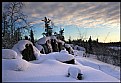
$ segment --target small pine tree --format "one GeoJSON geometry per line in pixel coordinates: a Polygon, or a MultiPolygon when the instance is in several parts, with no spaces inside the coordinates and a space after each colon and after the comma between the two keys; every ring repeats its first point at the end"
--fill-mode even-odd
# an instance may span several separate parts
{"type": "Polygon", "coordinates": [[[33,30],[31,28],[30,35],[30,39],[33,44],[34,44],[34,37],[33,30]]]}
{"type": "Polygon", "coordinates": [[[92,44],[92,42],[91,35],[88,41],[89,47],[89,53],[93,53],[92,44]]]}

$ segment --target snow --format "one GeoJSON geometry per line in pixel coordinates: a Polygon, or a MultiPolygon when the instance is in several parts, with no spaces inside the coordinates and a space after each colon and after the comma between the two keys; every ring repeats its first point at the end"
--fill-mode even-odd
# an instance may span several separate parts
{"type": "Polygon", "coordinates": [[[60,53],[67,53],[68,55],[68,51],[64,50],[61,50],[60,53]]]}
{"type": "Polygon", "coordinates": [[[120,67],[114,66],[114,65],[112,65],[102,62],[95,59],[94,55],[92,57],[88,58],[78,56],[76,57],[77,62],[79,62],[79,64],[85,65],[84,66],[88,66],[101,71],[118,79],[120,79],[120,67]],[[93,57],[93,58],[92,57],[93,57]],[[81,58],[81,59],[80,59],[81,58]]]}
{"type": "Polygon", "coordinates": [[[40,51],[43,49],[44,49],[42,45],[37,45],[39,44],[35,43],[36,48],[40,51]]]}
{"type": "Polygon", "coordinates": [[[105,63],[99,61],[91,57],[87,58],[80,56],[75,56],[75,57],[64,50],[60,51],[62,52],[54,52],[47,54],[40,54],[40,56],[38,56],[38,60],[31,61],[29,62],[22,59],[2,59],[2,82],[120,82],[119,78],[117,78],[117,76],[120,77],[120,68],[115,67],[115,69],[111,70],[115,66],[110,66],[105,63]],[[66,60],[68,57],[68,55],[70,59],[73,58],[76,60],[76,64],[70,64],[62,63],[62,60],[66,60]],[[78,80],[74,77],[76,77],[78,72],[80,72],[84,75],[82,75],[83,79],[82,80],[78,80]],[[69,77],[67,77],[68,72],[71,72],[71,76],[69,77]],[[112,75],[113,74],[115,75],[112,75]]]}
{"type": "Polygon", "coordinates": [[[87,50],[83,47],[76,45],[74,46],[74,50],[85,51],[87,50]]]}
{"type": "Polygon", "coordinates": [[[50,40],[50,37],[44,37],[40,38],[37,42],[37,44],[45,44],[46,42],[46,41],[50,40]]]}
{"type": "Polygon", "coordinates": [[[53,35],[49,38],[57,40],[57,38],[53,35]]]}
{"type": "Polygon", "coordinates": [[[115,50],[121,50],[121,47],[115,47],[117,46],[113,47],[115,46],[111,47],[108,47],[115,50]]]}
{"type": "Polygon", "coordinates": [[[65,43],[65,42],[59,39],[56,41],[63,44],[62,45],[66,44],[65,43]]]}
{"type": "Polygon", "coordinates": [[[17,58],[17,54],[14,50],[10,49],[2,49],[2,59],[13,59],[17,58]]]}
{"type": "Polygon", "coordinates": [[[2,81],[5,82],[119,82],[119,80],[109,75],[108,75],[101,71],[90,67],[81,65],[82,64],[78,65],[74,65],[62,63],[56,60],[50,60],[50,59],[38,64],[33,63],[29,63],[29,68],[25,71],[15,71],[10,69],[10,67],[13,65],[9,65],[12,63],[12,60],[8,60],[2,59],[2,81]],[[78,80],[74,78],[71,78],[66,76],[68,72],[69,67],[73,67],[71,66],[75,67],[75,66],[80,68],[83,75],[83,80],[78,80]]]}
{"type": "Polygon", "coordinates": [[[77,79],[79,79],[77,77],[80,72],[81,75],[81,69],[77,67],[72,67],[74,66],[70,67],[69,66],[68,72],[70,75],[70,77],[77,79]]]}
{"type": "Polygon", "coordinates": [[[5,63],[2,63],[4,69],[9,69],[15,71],[13,70],[18,71],[23,71],[27,70],[27,69],[29,66],[29,62],[25,61],[27,60],[19,59],[3,59],[1,60],[5,63]],[[8,65],[9,64],[11,65],[8,65]],[[5,66],[6,65],[8,66],[5,66]]]}
{"type": "Polygon", "coordinates": [[[73,50],[75,56],[81,56],[85,55],[85,51],[83,51],[73,50]]]}
{"type": "Polygon", "coordinates": [[[74,57],[74,56],[70,54],[68,54],[68,52],[64,50],[59,51],[61,52],[54,52],[47,54],[41,54],[39,58],[37,59],[39,60],[38,63],[42,62],[49,59],[52,60],[56,60],[62,62],[69,61],[75,58],[74,57]]]}
{"type": "Polygon", "coordinates": [[[21,52],[26,48],[25,45],[27,44],[31,44],[33,48],[35,57],[38,59],[39,55],[40,57],[40,51],[32,44],[33,43],[28,40],[20,40],[18,43],[13,46],[12,50],[16,51],[17,53],[17,57],[22,59],[23,56],[22,56],[21,52]]]}

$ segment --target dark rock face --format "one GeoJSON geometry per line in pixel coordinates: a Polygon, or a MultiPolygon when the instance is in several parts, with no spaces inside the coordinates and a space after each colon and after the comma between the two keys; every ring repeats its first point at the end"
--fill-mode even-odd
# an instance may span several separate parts
{"type": "Polygon", "coordinates": [[[45,55],[46,54],[50,53],[48,52],[48,48],[46,44],[44,44],[42,45],[45,51],[45,55]]]}
{"type": "Polygon", "coordinates": [[[23,59],[27,60],[28,61],[36,60],[36,56],[35,58],[33,48],[31,44],[26,44],[25,46],[26,48],[22,51],[23,59]]]}
{"type": "Polygon", "coordinates": [[[62,49],[63,51],[63,47],[62,43],[58,42],[58,45],[59,53],[62,49]]]}
{"type": "Polygon", "coordinates": [[[53,51],[54,52],[58,52],[59,51],[58,46],[58,44],[56,40],[55,39],[51,39],[51,43],[53,51]]]}
{"type": "Polygon", "coordinates": [[[80,80],[82,80],[82,76],[83,74],[78,73],[77,79],[78,78],[80,80]]]}
{"type": "Polygon", "coordinates": [[[64,61],[63,63],[71,64],[75,64],[75,60],[73,59],[69,61],[64,61]]]}

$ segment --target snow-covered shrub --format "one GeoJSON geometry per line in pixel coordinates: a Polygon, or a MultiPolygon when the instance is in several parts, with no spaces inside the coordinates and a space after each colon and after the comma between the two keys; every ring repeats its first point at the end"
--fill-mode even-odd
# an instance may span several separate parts
{"type": "Polygon", "coordinates": [[[75,67],[69,67],[68,70],[68,77],[70,77],[80,80],[82,80],[82,76],[81,71],[79,68],[75,67]]]}
{"type": "Polygon", "coordinates": [[[26,55],[26,59],[24,60],[28,59],[29,57],[29,60],[31,60],[37,59],[40,54],[39,50],[32,44],[33,43],[28,40],[21,40],[16,44],[14,45],[12,49],[17,52],[17,53],[20,58],[25,58],[26,55]],[[23,56],[24,56],[25,57],[23,57],[23,56]],[[30,58],[31,58],[32,59],[30,59],[30,58]],[[28,58],[27,58],[27,57],[28,57],[28,58]]]}
{"type": "Polygon", "coordinates": [[[17,58],[17,54],[14,50],[10,49],[2,49],[2,58],[5,59],[13,59],[17,58]]]}
{"type": "Polygon", "coordinates": [[[25,60],[21,59],[17,59],[14,63],[14,70],[19,71],[24,71],[28,69],[29,65],[29,63],[25,60]]]}

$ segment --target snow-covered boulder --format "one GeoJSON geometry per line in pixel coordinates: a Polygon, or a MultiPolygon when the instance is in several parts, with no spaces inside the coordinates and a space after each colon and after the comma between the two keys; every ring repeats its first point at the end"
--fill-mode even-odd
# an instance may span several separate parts
{"type": "Polygon", "coordinates": [[[37,42],[37,44],[42,45],[40,44],[45,44],[49,39],[50,41],[50,37],[44,37],[40,38],[37,42]]]}
{"type": "Polygon", "coordinates": [[[51,38],[49,37],[43,37],[39,39],[36,43],[36,45],[42,45],[44,49],[45,54],[47,54],[53,51],[51,44],[51,38]]]}
{"type": "MultiPolygon", "coordinates": [[[[15,59],[2,59],[3,64],[2,62],[2,68],[3,70],[7,70],[8,72],[8,70],[15,71],[26,71],[29,67],[30,63],[25,60],[21,59],[17,59],[19,58],[15,59]]],[[[12,72],[10,75],[12,76],[12,72]]]]}
{"type": "Polygon", "coordinates": [[[28,59],[27,57],[29,57],[29,59],[28,61],[37,59],[40,54],[39,50],[32,44],[33,43],[28,40],[21,40],[16,44],[14,45],[12,49],[17,52],[18,57],[22,59],[23,57],[25,60],[28,59]],[[31,58],[31,59],[30,60],[30,58],[31,58]]]}
{"type": "Polygon", "coordinates": [[[17,58],[17,54],[14,50],[10,49],[2,49],[2,58],[5,59],[13,59],[17,58]]]}
{"type": "Polygon", "coordinates": [[[69,67],[68,70],[68,77],[71,77],[79,80],[83,80],[82,79],[81,69],[80,69],[77,67],[69,67]]]}
{"type": "Polygon", "coordinates": [[[73,64],[75,64],[75,59],[73,55],[67,53],[69,52],[65,50],[62,50],[59,54],[55,56],[57,58],[55,59],[64,63],[73,64]]]}

